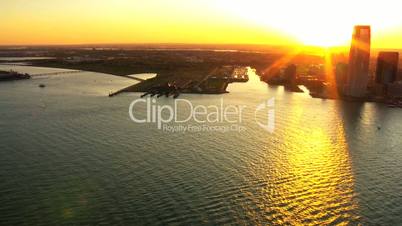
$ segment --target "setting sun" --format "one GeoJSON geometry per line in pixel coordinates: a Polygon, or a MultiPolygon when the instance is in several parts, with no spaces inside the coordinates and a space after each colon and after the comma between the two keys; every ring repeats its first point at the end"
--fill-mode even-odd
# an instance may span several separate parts
{"type": "MultiPolygon", "coordinates": [[[[306,45],[325,46],[331,46],[348,45],[351,37],[353,26],[357,24],[367,24],[371,25],[375,31],[373,38],[374,40],[373,45],[377,47],[383,47],[392,44],[383,40],[392,35],[394,36],[396,31],[402,27],[402,21],[394,16],[399,14],[397,7],[389,7],[393,5],[397,6],[399,3],[393,0],[387,0],[379,2],[367,1],[360,0],[356,1],[319,1],[315,0],[299,1],[292,1],[288,0],[278,1],[272,1],[252,0],[248,1],[232,0],[226,0],[217,2],[222,11],[230,12],[232,16],[238,16],[252,24],[258,24],[266,27],[267,30],[273,30],[287,35],[306,45]]],[[[392,45],[399,45],[395,41],[392,45]]]]}
{"type": "Polygon", "coordinates": [[[325,25],[321,27],[315,26],[310,27],[306,26],[304,32],[295,32],[299,29],[294,28],[293,32],[289,32],[293,35],[303,44],[311,46],[319,46],[323,47],[338,46],[347,45],[347,43],[350,39],[353,25],[344,27],[341,26],[337,27],[330,27],[325,25]]]}

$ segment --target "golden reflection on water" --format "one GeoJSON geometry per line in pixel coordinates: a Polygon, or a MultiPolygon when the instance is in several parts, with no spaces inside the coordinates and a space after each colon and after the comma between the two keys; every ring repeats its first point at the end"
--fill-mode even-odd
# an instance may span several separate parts
{"type": "Polygon", "coordinates": [[[265,179],[268,187],[264,191],[265,220],[277,224],[306,225],[346,224],[359,221],[356,215],[357,204],[354,198],[354,179],[350,162],[347,143],[342,122],[339,116],[335,114],[306,122],[301,120],[305,107],[300,104],[295,105],[286,113],[287,123],[280,124],[286,128],[279,128],[280,140],[286,141],[280,149],[274,151],[275,160],[271,155],[267,155],[265,160],[266,166],[265,171],[262,166],[259,172],[254,172],[256,177],[265,179]]]}

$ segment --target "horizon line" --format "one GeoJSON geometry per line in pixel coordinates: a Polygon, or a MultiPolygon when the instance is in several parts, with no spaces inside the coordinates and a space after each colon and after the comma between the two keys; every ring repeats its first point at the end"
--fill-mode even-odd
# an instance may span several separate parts
{"type": "MultiPolygon", "coordinates": [[[[282,45],[276,44],[242,43],[178,43],[170,42],[166,43],[160,42],[162,43],[153,42],[147,43],[90,43],[68,44],[8,44],[0,44],[0,48],[21,47],[80,47],[91,46],[89,47],[106,46],[148,46],[152,47],[153,46],[164,45],[168,47],[181,46],[185,47],[196,46],[204,47],[209,46],[213,47],[234,46],[238,47],[242,46],[247,47],[263,47],[286,48],[293,48],[298,47],[316,49],[333,49],[340,48],[338,49],[346,48],[350,47],[347,45],[327,46],[329,47],[321,46],[296,44],[282,45]]],[[[402,50],[402,48],[385,48],[373,47],[370,49],[377,50],[402,50]]]]}

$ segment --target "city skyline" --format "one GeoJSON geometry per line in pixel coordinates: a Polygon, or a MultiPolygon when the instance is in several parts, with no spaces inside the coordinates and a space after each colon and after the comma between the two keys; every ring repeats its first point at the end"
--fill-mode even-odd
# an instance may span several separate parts
{"type": "Polygon", "coordinates": [[[176,0],[172,1],[153,0],[145,2],[121,0],[111,2],[106,0],[96,1],[92,0],[80,1],[57,1],[43,0],[26,2],[21,0],[11,1],[7,0],[0,3],[3,13],[3,20],[0,26],[2,33],[0,40],[0,45],[28,45],[67,44],[172,43],[197,44],[247,44],[336,46],[348,46],[350,42],[350,34],[355,24],[371,25],[373,30],[372,48],[402,48],[400,41],[402,37],[402,20],[394,19],[398,12],[397,7],[389,7],[398,3],[393,0],[387,0],[380,2],[355,1],[351,3],[346,1],[321,1],[309,0],[297,2],[289,1],[266,1],[254,0],[245,2],[240,0],[230,1],[225,0],[215,1],[210,0],[204,1],[195,0],[191,1],[176,0]]]}

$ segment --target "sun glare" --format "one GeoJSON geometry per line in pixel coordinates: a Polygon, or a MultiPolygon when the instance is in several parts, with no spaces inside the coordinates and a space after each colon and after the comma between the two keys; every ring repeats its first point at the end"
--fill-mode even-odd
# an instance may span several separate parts
{"type": "Polygon", "coordinates": [[[393,9],[388,7],[384,9],[387,5],[399,4],[393,0],[385,0],[381,3],[369,1],[357,0],[352,2],[344,0],[332,1],[326,1],[310,0],[300,1],[284,0],[280,1],[260,0],[251,0],[247,1],[235,0],[223,0],[218,3],[220,8],[235,15],[240,16],[251,24],[260,24],[270,31],[274,30],[287,35],[297,40],[302,44],[306,45],[327,47],[347,45],[350,41],[354,25],[363,24],[370,25],[377,30],[377,34],[390,29],[394,29],[402,24],[395,16],[399,13],[393,9]],[[379,14],[379,12],[387,12],[387,15],[379,14]]]}
{"type": "Polygon", "coordinates": [[[402,21],[400,17],[399,0],[370,1],[366,0],[305,0],[301,1],[287,0],[172,0],[168,1],[160,0],[115,0],[112,4],[110,0],[61,1],[43,0],[39,1],[9,0],[1,3],[2,15],[0,44],[70,44],[93,43],[175,43],[242,44],[294,45],[327,47],[334,46],[347,46],[350,42],[354,25],[371,25],[373,32],[373,48],[401,48],[400,42],[402,35],[402,21]]]}
{"type": "Polygon", "coordinates": [[[342,27],[341,26],[337,27],[332,26],[330,27],[316,27],[308,28],[304,27],[304,31],[296,31],[300,29],[294,28],[294,32],[288,32],[298,39],[302,44],[309,46],[317,46],[324,47],[339,46],[346,45],[350,41],[352,30],[353,25],[342,27]]]}

